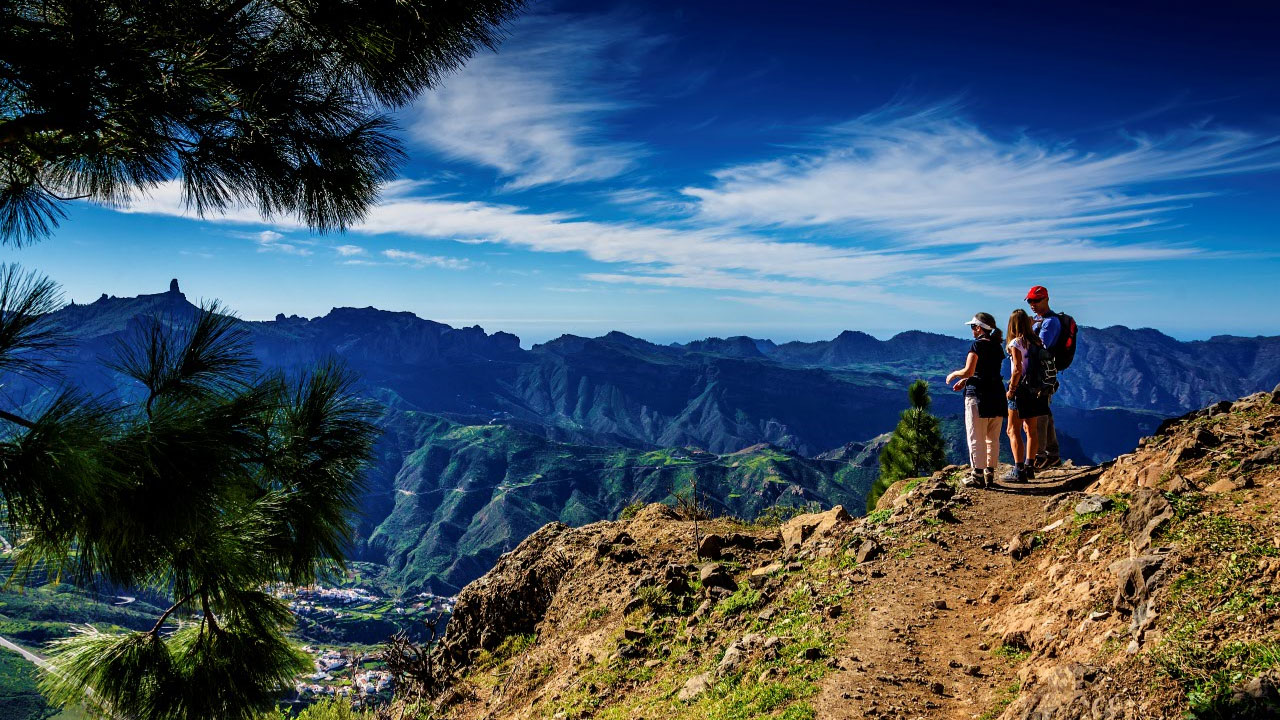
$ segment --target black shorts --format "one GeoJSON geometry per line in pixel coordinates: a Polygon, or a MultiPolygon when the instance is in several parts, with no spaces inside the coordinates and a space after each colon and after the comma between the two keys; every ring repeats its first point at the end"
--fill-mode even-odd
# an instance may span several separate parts
{"type": "Polygon", "coordinates": [[[1015,398],[1008,401],[1008,410],[1018,412],[1020,418],[1029,419],[1043,416],[1049,414],[1049,402],[1047,394],[1038,397],[1020,389],[1015,391],[1015,398]]]}

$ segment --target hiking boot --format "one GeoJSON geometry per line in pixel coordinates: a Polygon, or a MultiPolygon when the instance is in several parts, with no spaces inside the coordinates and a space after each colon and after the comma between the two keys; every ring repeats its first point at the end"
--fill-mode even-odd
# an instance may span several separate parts
{"type": "Polygon", "coordinates": [[[1056,457],[1044,455],[1041,455],[1036,457],[1033,467],[1037,470],[1044,470],[1055,467],[1061,466],[1063,463],[1060,457],[1056,457]]]}
{"type": "Polygon", "coordinates": [[[1017,482],[1024,483],[1029,482],[1031,471],[1029,467],[1024,466],[1023,468],[1016,470],[1017,482]]]}
{"type": "Polygon", "coordinates": [[[1013,483],[1022,482],[1024,479],[1024,473],[1019,471],[1016,467],[1011,467],[1000,479],[1005,482],[1013,483]]]}
{"type": "Polygon", "coordinates": [[[975,468],[973,468],[969,474],[961,480],[961,484],[965,487],[981,487],[983,482],[983,475],[981,471],[975,468]]]}
{"type": "Polygon", "coordinates": [[[1035,479],[1035,469],[1033,465],[1028,464],[1025,468],[1025,480],[1029,482],[1035,479]]]}
{"type": "Polygon", "coordinates": [[[992,467],[988,467],[983,470],[983,487],[990,488],[995,486],[996,482],[996,469],[992,467]]]}

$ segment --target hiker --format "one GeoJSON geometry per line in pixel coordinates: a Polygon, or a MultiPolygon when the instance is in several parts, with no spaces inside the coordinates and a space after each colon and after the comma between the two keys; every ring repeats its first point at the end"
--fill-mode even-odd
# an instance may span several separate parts
{"type": "Polygon", "coordinates": [[[1010,378],[1006,395],[1009,419],[1007,428],[1015,465],[1003,479],[1014,482],[1024,482],[1034,479],[1034,469],[1028,465],[1027,460],[1034,459],[1038,445],[1037,419],[1047,413],[1047,402],[1036,385],[1040,370],[1038,362],[1033,363],[1044,351],[1039,338],[1034,332],[1030,318],[1024,310],[1016,309],[1010,315],[1006,329],[1007,343],[1006,349],[1010,358],[1010,378]]]}
{"type": "Polygon", "coordinates": [[[988,313],[978,312],[966,323],[970,328],[974,339],[968,350],[965,367],[950,373],[945,380],[949,386],[955,381],[953,389],[964,392],[965,424],[971,468],[971,473],[965,484],[981,487],[994,487],[999,457],[1001,424],[1006,414],[1005,388],[1001,370],[1004,353],[1001,332],[996,326],[994,317],[988,313]]]}
{"type": "MultiPolygon", "coordinates": [[[[1071,342],[1070,349],[1074,355],[1074,321],[1069,321],[1070,328],[1064,327],[1064,319],[1050,309],[1048,289],[1037,285],[1030,288],[1026,296],[1026,301],[1036,316],[1033,322],[1033,330],[1040,339],[1043,347],[1050,350],[1055,357],[1056,371],[1064,370],[1070,362],[1068,358],[1065,363],[1060,359],[1065,339],[1071,342]]],[[[1051,468],[1062,464],[1051,406],[1051,402],[1054,388],[1049,390],[1045,398],[1045,414],[1038,421],[1037,454],[1029,460],[1029,465],[1036,470],[1051,468]]]]}

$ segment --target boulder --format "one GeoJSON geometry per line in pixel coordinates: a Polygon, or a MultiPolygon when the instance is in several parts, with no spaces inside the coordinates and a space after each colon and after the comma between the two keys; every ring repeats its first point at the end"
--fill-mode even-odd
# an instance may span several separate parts
{"type": "Polygon", "coordinates": [[[662,587],[668,592],[674,596],[686,595],[691,589],[687,579],[687,575],[690,569],[689,566],[675,563],[671,563],[666,566],[663,576],[662,587]]]}
{"type": "Polygon", "coordinates": [[[719,559],[722,551],[726,545],[724,538],[715,534],[708,534],[701,539],[697,549],[697,554],[699,558],[715,559],[719,559]]]}
{"type": "Polygon", "coordinates": [[[1195,446],[1199,448],[1210,448],[1215,447],[1221,444],[1221,439],[1211,431],[1206,428],[1200,427],[1194,432],[1191,439],[1195,446]]]}
{"type": "Polygon", "coordinates": [[[1032,552],[1035,534],[1029,531],[1023,531],[1012,537],[1008,543],[1006,553],[1015,560],[1019,560],[1032,552]]]}
{"type": "Polygon", "coordinates": [[[730,674],[738,669],[750,653],[759,648],[765,643],[763,637],[754,633],[749,633],[729,644],[715,671],[715,675],[718,677],[730,674]]]}
{"type": "Polygon", "coordinates": [[[935,475],[928,481],[920,485],[917,491],[920,496],[926,500],[935,503],[942,503],[951,499],[955,494],[955,489],[950,486],[941,476],[935,475]]]}
{"type": "Polygon", "coordinates": [[[1254,471],[1270,465],[1280,465],[1280,445],[1271,445],[1260,450],[1244,460],[1237,469],[1237,473],[1242,473],[1254,471]]]}
{"type": "Polygon", "coordinates": [[[1280,670],[1272,669],[1252,678],[1244,683],[1233,694],[1233,701],[1242,702],[1246,698],[1273,703],[1280,701],[1280,670]]]}
{"type": "Polygon", "coordinates": [[[677,695],[677,700],[684,702],[688,702],[697,698],[706,692],[710,687],[712,683],[712,674],[708,672],[691,677],[677,695]]]}
{"type": "Polygon", "coordinates": [[[858,546],[854,556],[855,561],[860,564],[871,561],[883,553],[883,548],[874,539],[866,538],[858,546]]]}
{"type": "Polygon", "coordinates": [[[704,590],[709,592],[716,587],[725,590],[731,593],[737,590],[738,586],[730,574],[718,563],[709,563],[700,568],[700,579],[704,590]]]}
{"type": "Polygon", "coordinates": [[[838,505],[825,512],[799,515],[783,524],[781,531],[783,548],[789,551],[797,549],[812,537],[824,535],[837,526],[852,520],[851,516],[844,510],[843,506],[838,505]]]}
{"type": "Polygon", "coordinates": [[[1081,515],[1104,512],[1112,506],[1112,500],[1106,496],[1089,494],[1084,496],[1074,509],[1077,515],[1081,515]]]}
{"type": "Polygon", "coordinates": [[[1226,478],[1222,478],[1211,484],[1205,488],[1206,492],[1215,494],[1222,493],[1233,492],[1244,488],[1248,486],[1247,478],[1236,479],[1226,478]]]}
{"type": "Polygon", "coordinates": [[[1166,486],[1166,490],[1171,493],[1180,494],[1197,490],[1198,486],[1181,473],[1174,473],[1169,479],[1166,486]]]}
{"type": "Polygon", "coordinates": [[[783,564],[775,562],[766,566],[753,570],[748,577],[748,581],[751,586],[757,588],[761,587],[766,584],[769,578],[775,574],[783,571],[783,564]]]}

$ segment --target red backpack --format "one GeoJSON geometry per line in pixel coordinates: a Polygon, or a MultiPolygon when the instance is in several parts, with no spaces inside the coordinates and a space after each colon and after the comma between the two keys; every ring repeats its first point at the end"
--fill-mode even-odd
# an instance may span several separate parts
{"type": "Polygon", "coordinates": [[[1048,349],[1052,354],[1058,371],[1064,370],[1070,366],[1076,353],[1078,328],[1076,322],[1070,315],[1059,312],[1055,312],[1060,324],[1059,334],[1052,346],[1048,349]]]}

